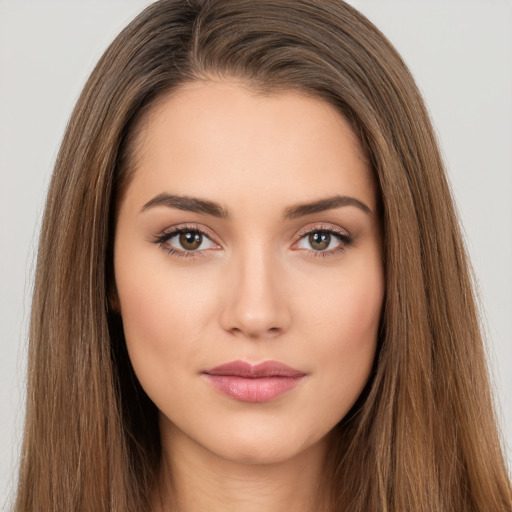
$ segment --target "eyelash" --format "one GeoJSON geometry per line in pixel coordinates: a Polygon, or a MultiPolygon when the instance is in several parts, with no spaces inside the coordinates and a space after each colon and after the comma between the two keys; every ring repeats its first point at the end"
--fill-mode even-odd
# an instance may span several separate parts
{"type": "Polygon", "coordinates": [[[298,234],[300,240],[313,233],[326,233],[337,238],[340,243],[337,247],[333,249],[320,251],[321,250],[309,250],[311,256],[317,258],[324,258],[336,255],[352,245],[353,241],[352,237],[346,232],[340,229],[335,228],[331,226],[326,226],[319,225],[301,230],[298,234]]]}
{"type": "MultiPolygon", "coordinates": [[[[181,258],[190,258],[194,259],[203,255],[205,250],[197,251],[178,250],[166,244],[171,238],[182,233],[189,232],[196,232],[211,240],[212,237],[202,228],[196,225],[185,225],[163,232],[156,236],[153,242],[158,245],[169,254],[181,258]]],[[[323,258],[335,255],[344,250],[353,244],[353,238],[345,232],[329,226],[316,226],[299,232],[299,241],[303,239],[307,236],[313,233],[325,233],[332,235],[339,240],[340,244],[335,249],[321,251],[312,249],[308,251],[312,257],[319,258],[323,258]]]]}
{"type": "Polygon", "coordinates": [[[204,250],[202,251],[196,251],[178,250],[169,245],[166,245],[171,238],[182,233],[191,232],[196,232],[211,240],[212,237],[203,229],[196,225],[186,225],[176,228],[172,228],[171,230],[165,231],[155,237],[154,243],[158,245],[169,254],[181,258],[191,258],[193,259],[201,256],[204,250]]]}

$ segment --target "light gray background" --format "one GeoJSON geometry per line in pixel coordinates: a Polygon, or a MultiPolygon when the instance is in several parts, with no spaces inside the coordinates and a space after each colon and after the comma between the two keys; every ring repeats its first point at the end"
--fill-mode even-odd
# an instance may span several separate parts
{"type": "MultiPolygon", "coordinates": [[[[508,457],[512,461],[512,254],[512,0],[351,0],[352,4],[368,16],[390,38],[411,68],[424,95],[439,136],[479,284],[489,341],[489,353],[508,457]]],[[[27,322],[39,224],[50,173],[68,117],[88,74],[107,45],[135,14],[151,2],[144,0],[0,0],[0,408],[0,509],[5,511],[16,480],[15,471],[21,439],[25,377],[27,322]]]]}

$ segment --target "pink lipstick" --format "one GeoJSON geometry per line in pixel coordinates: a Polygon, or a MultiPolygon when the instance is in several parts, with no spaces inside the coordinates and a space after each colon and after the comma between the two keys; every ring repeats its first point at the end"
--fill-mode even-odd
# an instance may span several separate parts
{"type": "Polygon", "coordinates": [[[204,371],[203,373],[210,384],[223,394],[240,401],[255,403],[267,402],[294,388],[307,374],[275,361],[266,361],[256,365],[244,361],[236,360],[204,371]]]}

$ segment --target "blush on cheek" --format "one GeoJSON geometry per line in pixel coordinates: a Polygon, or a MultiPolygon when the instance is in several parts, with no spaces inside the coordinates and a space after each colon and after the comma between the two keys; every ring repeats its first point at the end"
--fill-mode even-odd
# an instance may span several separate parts
{"type": "Polygon", "coordinates": [[[205,307],[200,306],[208,301],[197,294],[197,286],[183,286],[180,280],[167,276],[153,275],[149,272],[143,275],[120,274],[119,281],[120,308],[128,351],[134,367],[138,365],[139,360],[146,361],[153,360],[154,370],[165,361],[171,360],[175,362],[182,359],[184,367],[188,362],[186,357],[188,350],[193,350],[195,344],[199,341],[201,324],[198,320],[198,308],[205,316],[205,307]]]}
{"type": "Polygon", "coordinates": [[[336,326],[338,334],[333,330],[330,336],[331,339],[337,340],[338,345],[336,349],[332,347],[326,351],[326,357],[329,361],[329,357],[337,352],[337,363],[329,362],[325,364],[334,364],[338,366],[337,372],[340,376],[343,392],[348,400],[346,413],[360,395],[369,377],[375,357],[382,304],[382,289],[368,287],[359,289],[347,290],[342,307],[339,310],[337,315],[333,317],[331,325],[336,326]]]}

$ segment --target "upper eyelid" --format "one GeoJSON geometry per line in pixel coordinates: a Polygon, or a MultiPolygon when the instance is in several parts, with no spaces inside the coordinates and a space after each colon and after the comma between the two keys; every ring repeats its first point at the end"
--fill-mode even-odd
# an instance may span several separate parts
{"type": "Polygon", "coordinates": [[[185,224],[183,225],[173,226],[165,229],[161,231],[157,237],[162,238],[164,237],[171,238],[177,234],[186,231],[196,231],[206,236],[213,241],[218,244],[214,239],[219,237],[213,231],[208,228],[193,224],[185,224]]]}
{"type": "Polygon", "coordinates": [[[296,234],[301,237],[308,234],[312,232],[321,231],[325,231],[350,237],[350,233],[345,229],[338,226],[328,225],[321,223],[320,224],[312,225],[302,228],[296,234]]]}

